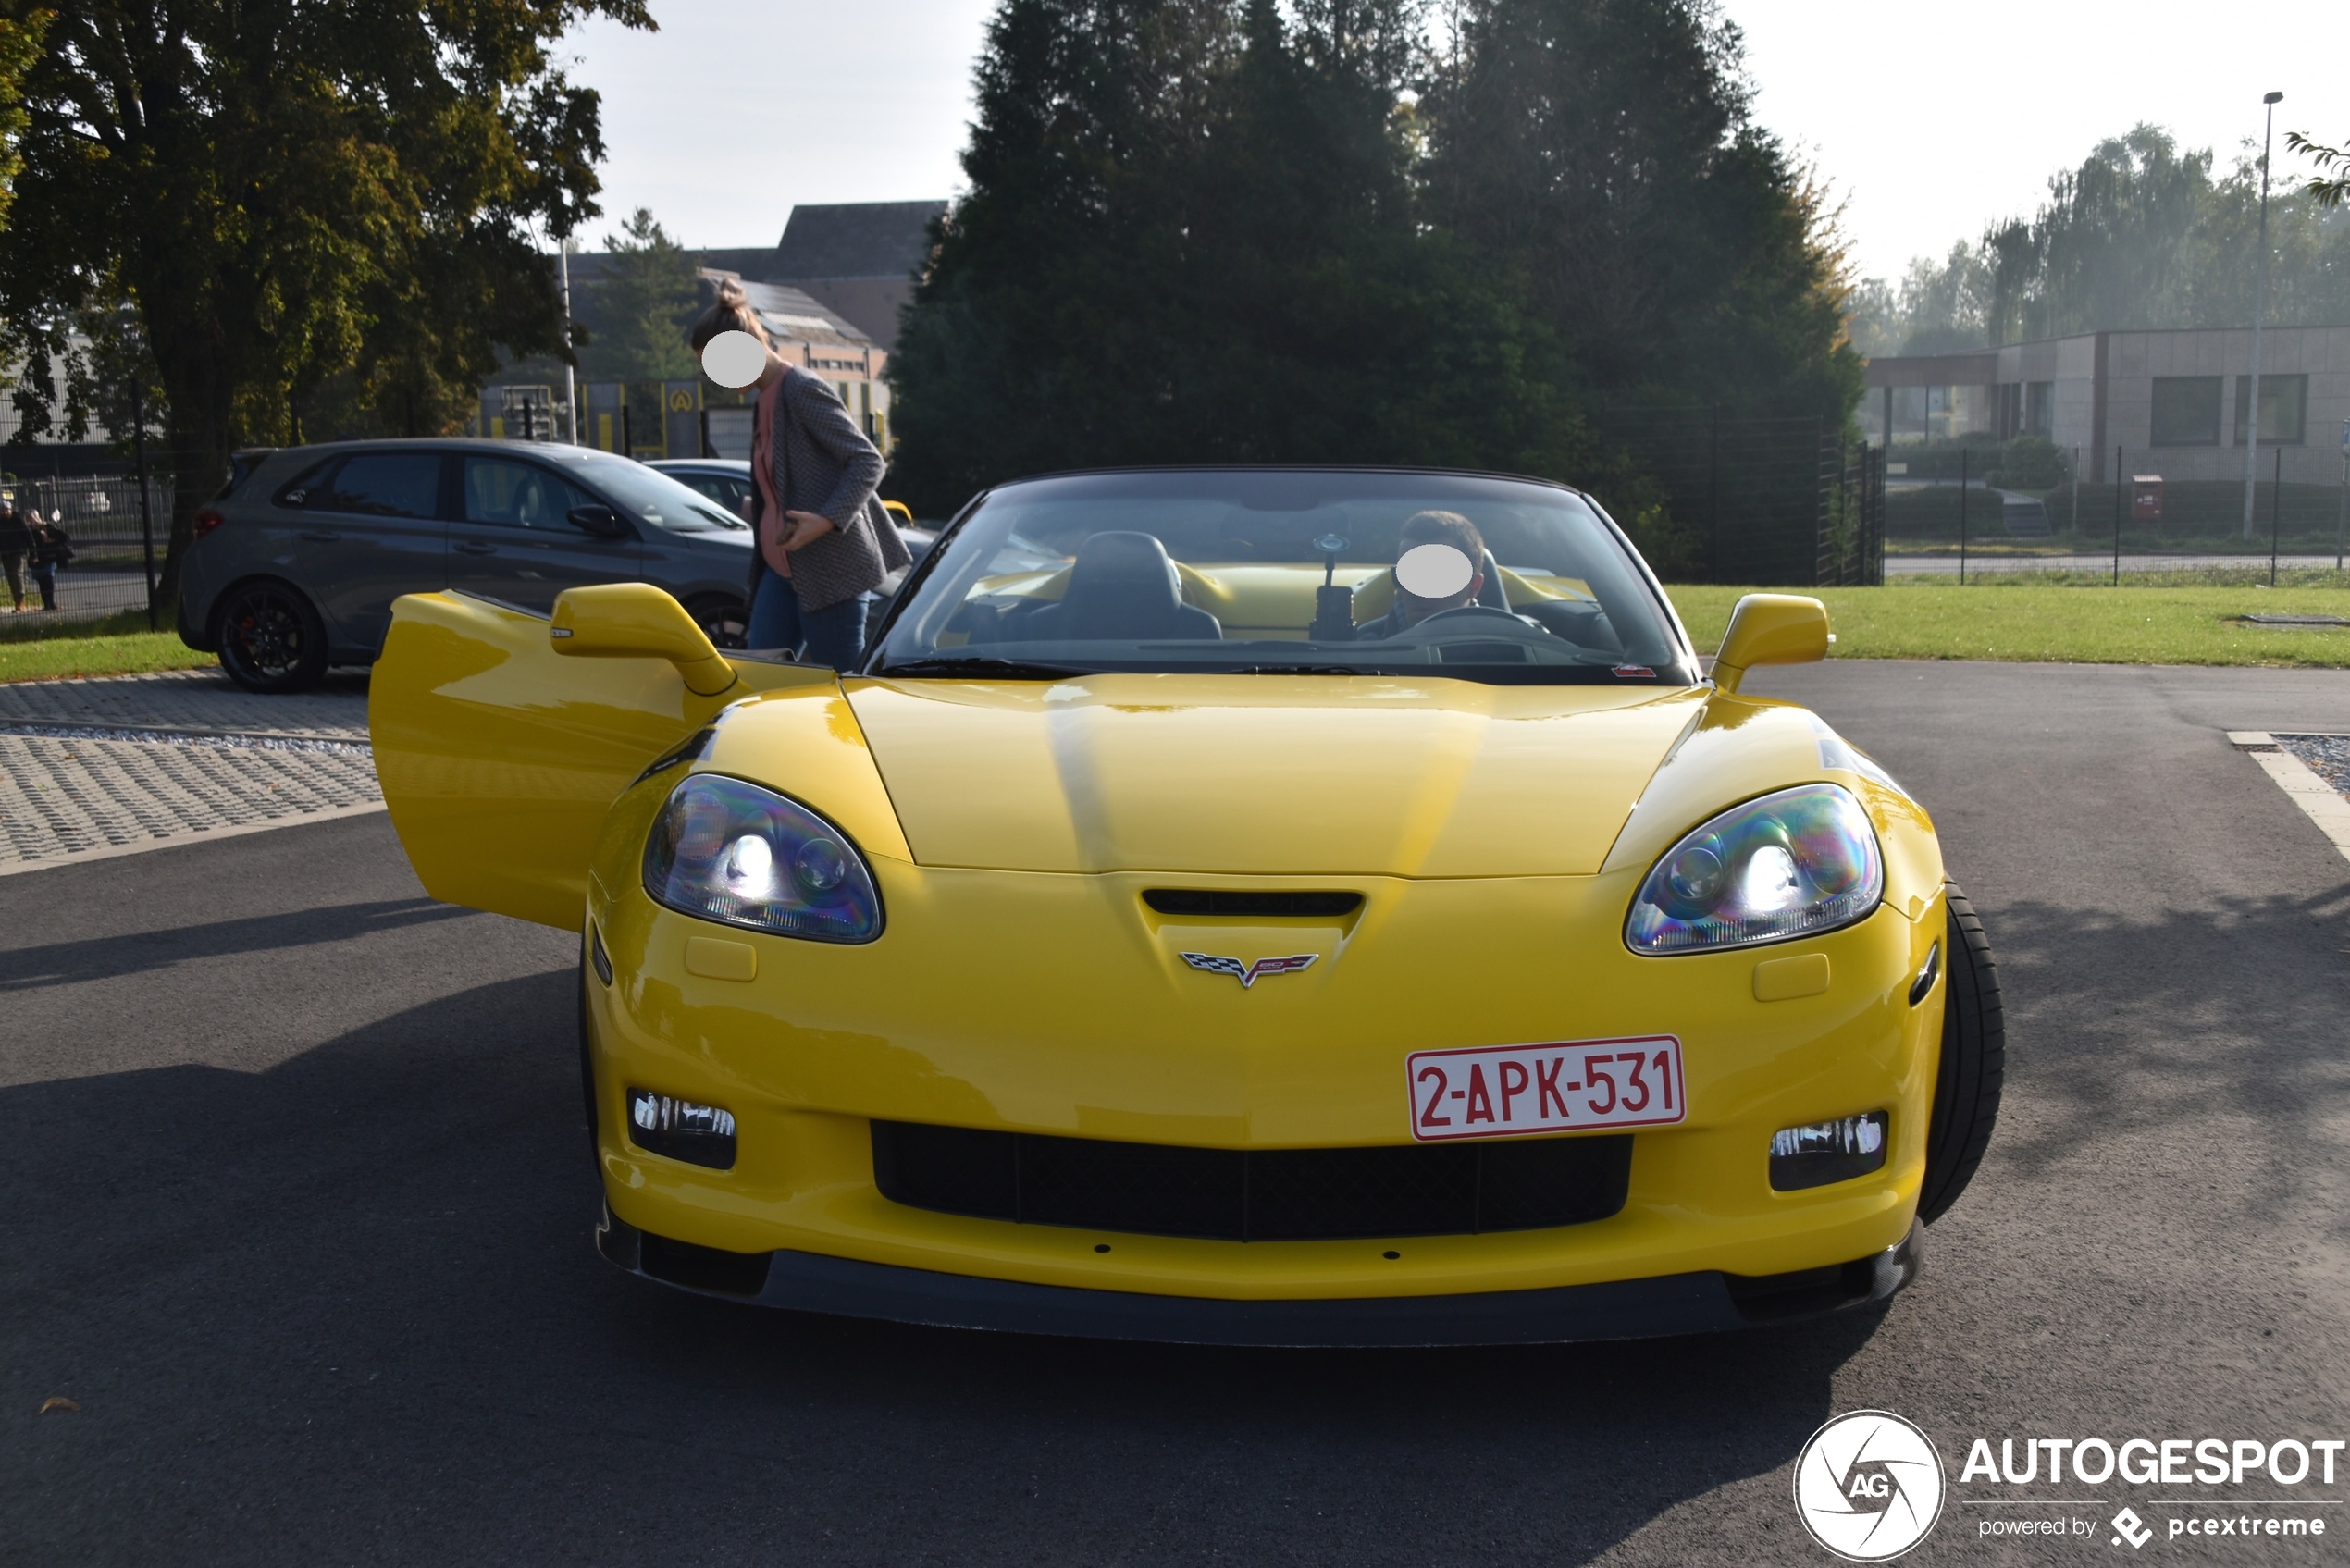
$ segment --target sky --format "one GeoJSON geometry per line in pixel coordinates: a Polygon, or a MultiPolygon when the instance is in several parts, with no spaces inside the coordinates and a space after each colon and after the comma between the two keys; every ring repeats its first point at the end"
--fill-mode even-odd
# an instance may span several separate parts
{"type": "MultiPolygon", "coordinates": [[[[2279,89],[2274,168],[2281,182],[2306,167],[2282,151],[2284,131],[2298,129],[2338,146],[2350,138],[2350,6],[2323,0],[2245,10],[2158,0],[2090,5],[2078,0],[1978,0],[1965,7],[1826,6],[1823,0],[1729,0],[1725,10],[1745,31],[1758,120],[1814,167],[1845,203],[1844,226],[1862,275],[1897,277],[1913,255],[1938,255],[2005,216],[2030,216],[2057,169],[2076,165],[2097,141],[2147,119],[2169,127],[2187,147],[2218,147],[2223,164],[2262,128],[2262,93],[2279,89]]],[[[709,248],[773,244],[794,204],[946,198],[962,184],[958,156],[971,116],[971,75],[992,0],[650,0],[662,31],[649,35],[594,22],[568,40],[574,79],[601,90],[609,159],[603,168],[605,217],[582,238],[595,246],[621,215],[646,205],[686,245],[709,248]]]]}

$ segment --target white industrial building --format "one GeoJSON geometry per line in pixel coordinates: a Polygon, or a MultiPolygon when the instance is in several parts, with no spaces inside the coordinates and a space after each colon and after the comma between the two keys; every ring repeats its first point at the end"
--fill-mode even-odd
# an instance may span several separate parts
{"type": "MultiPolygon", "coordinates": [[[[1861,421],[1872,438],[1901,443],[1949,439],[1978,431],[2003,439],[2021,434],[2039,434],[2078,457],[2080,476],[2093,484],[2109,478],[2118,447],[2128,470],[2156,468],[2174,481],[2239,479],[2245,471],[2253,332],[2247,327],[2099,332],[1957,354],[1879,357],[1869,362],[1861,421]]],[[[2279,460],[2288,479],[2317,480],[2320,468],[2338,458],[2350,421],[2350,326],[2267,327],[2262,334],[2259,445],[2284,452],[2283,459],[2259,458],[2263,481],[2279,460]]]]}

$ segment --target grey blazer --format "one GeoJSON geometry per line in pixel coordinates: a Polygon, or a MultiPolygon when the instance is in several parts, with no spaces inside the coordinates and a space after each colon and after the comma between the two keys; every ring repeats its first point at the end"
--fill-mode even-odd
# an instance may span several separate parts
{"type": "MultiPolygon", "coordinates": [[[[858,427],[827,380],[791,365],[785,374],[770,451],[753,457],[772,463],[775,488],[785,511],[812,512],[833,520],[835,531],[792,553],[792,581],[804,609],[817,610],[876,589],[892,572],[909,563],[910,555],[876,492],[886,467],[879,451],[858,427]]],[[[768,568],[761,550],[753,549],[746,598],[752,600],[768,568]]],[[[765,526],[763,497],[755,509],[754,527],[765,526]]]]}

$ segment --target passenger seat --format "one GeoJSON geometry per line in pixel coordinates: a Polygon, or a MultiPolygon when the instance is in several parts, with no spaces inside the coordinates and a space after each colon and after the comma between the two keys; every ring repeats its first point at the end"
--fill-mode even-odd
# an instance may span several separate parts
{"type": "Polygon", "coordinates": [[[1060,603],[1036,612],[1016,636],[1042,640],[1221,640],[1221,624],[1213,614],[1182,602],[1181,574],[1159,538],[1147,533],[1120,531],[1094,534],[1080,546],[1060,603]]]}

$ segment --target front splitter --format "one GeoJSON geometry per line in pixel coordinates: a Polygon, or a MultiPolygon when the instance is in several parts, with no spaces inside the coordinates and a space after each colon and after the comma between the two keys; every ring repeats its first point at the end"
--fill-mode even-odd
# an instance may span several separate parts
{"type": "Polygon", "coordinates": [[[1549,1289],[1437,1295],[1253,1301],[1163,1295],[1025,1283],[863,1262],[788,1250],[764,1254],[728,1253],[641,1232],[607,1212],[596,1240],[604,1257],[623,1269],[675,1288],[763,1306],[934,1327],[1053,1336],[1238,1346],[1366,1348],[1596,1341],[1714,1332],[1793,1321],[1885,1300],[1914,1279],[1922,1265],[1923,1230],[1915,1222],[1901,1241],[1875,1254],[1831,1267],[1758,1278],[1709,1271],[1549,1289]]]}

